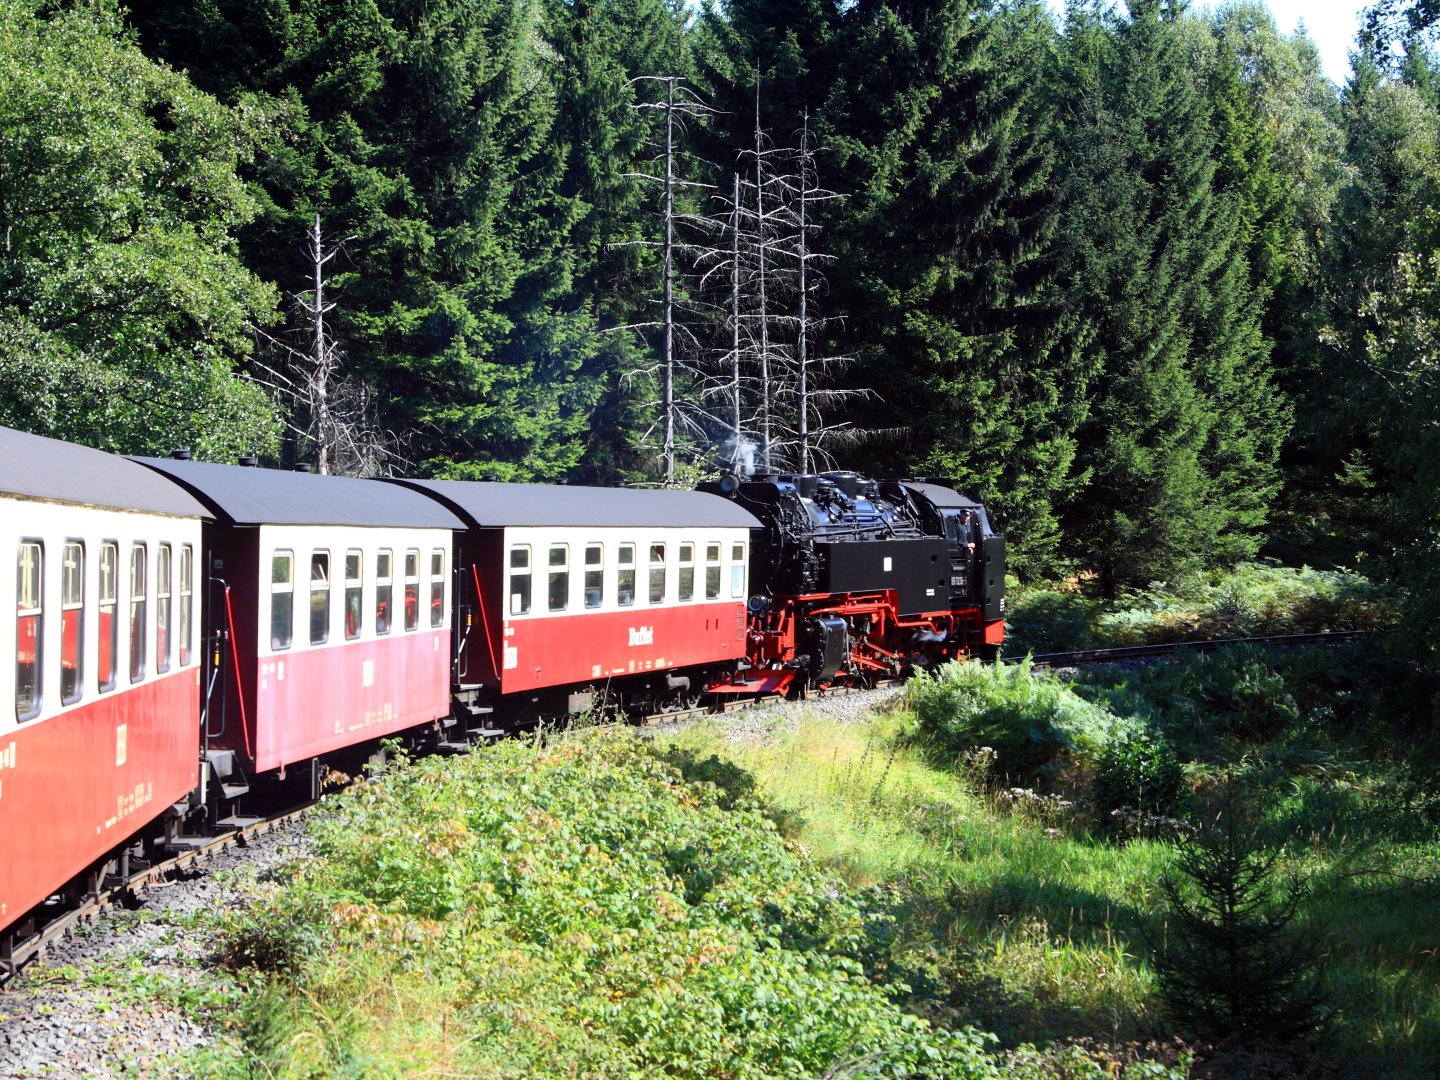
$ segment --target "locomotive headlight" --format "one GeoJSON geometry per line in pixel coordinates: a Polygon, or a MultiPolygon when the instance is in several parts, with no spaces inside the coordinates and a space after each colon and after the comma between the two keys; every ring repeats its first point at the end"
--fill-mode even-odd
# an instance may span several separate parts
{"type": "Polygon", "coordinates": [[[718,485],[721,493],[728,496],[734,494],[738,489],[739,483],[739,479],[734,473],[725,473],[719,478],[718,485]]]}

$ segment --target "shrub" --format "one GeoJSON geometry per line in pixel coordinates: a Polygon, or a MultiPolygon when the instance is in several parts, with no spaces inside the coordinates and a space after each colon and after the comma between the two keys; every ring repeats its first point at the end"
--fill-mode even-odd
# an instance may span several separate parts
{"type": "Polygon", "coordinates": [[[1116,734],[1132,724],[1074,694],[1054,675],[1033,673],[1027,661],[1013,666],[961,662],[944,665],[933,674],[919,673],[908,686],[908,703],[914,712],[921,736],[950,762],[959,763],[976,747],[990,747],[996,752],[996,768],[1012,778],[1027,778],[1039,773],[1069,754],[1092,762],[1116,734]]]}
{"type": "Polygon", "coordinates": [[[367,1075],[406,1070],[503,1077],[589,1076],[758,1077],[819,1074],[841,1068],[854,1077],[999,1077],[982,1035],[937,1031],[894,1004],[899,989],[874,985],[860,963],[872,919],[857,893],[798,853],[746,796],[745,774],[687,757],[680,764],[723,783],[689,783],[625,732],[598,732],[537,746],[513,741],[456,759],[427,759],[345,792],[312,828],[311,861],[282,888],[266,895],[263,934],[246,915],[234,922],[240,941],[266,945],[231,948],[233,958],[266,961],[274,952],[303,969],[296,980],[278,979],[294,1034],[285,1041],[256,1019],[253,1034],[275,1074],[307,1075],[350,1053],[368,1055],[367,1075]],[[274,932],[285,924],[325,940],[322,949],[300,951],[274,932]],[[339,1046],[327,1017],[337,1015],[349,1025],[339,1046]]]}
{"type": "Polygon", "coordinates": [[[1114,811],[1127,808],[1153,814],[1172,814],[1177,807],[1184,785],[1183,771],[1173,750],[1163,736],[1138,728],[1120,733],[1102,752],[1092,783],[1096,811],[1104,820],[1114,811]]]}
{"type": "Polygon", "coordinates": [[[1011,591],[1007,629],[1007,653],[1067,651],[1073,649],[1342,629],[1372,629],[1396,621],[1394,592],[1352,571],[1285,567],[1259,560],[1221,571],[1213,571],[1127,593],[1109,603],[1080,593],[1050,588],[1022,588],[1011,591]]]}

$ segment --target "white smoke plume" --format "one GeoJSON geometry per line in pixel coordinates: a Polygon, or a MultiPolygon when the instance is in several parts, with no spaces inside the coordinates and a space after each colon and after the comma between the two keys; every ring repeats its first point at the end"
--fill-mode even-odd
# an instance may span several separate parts
{"type": "Polygon", "coordinates": [[[745,478],[755,475],[758,444],[750,440],[742,437],[738,441],[732,436],[723,444],[722,455],[724,460],[732,462],[737,473],[745,478]]]}

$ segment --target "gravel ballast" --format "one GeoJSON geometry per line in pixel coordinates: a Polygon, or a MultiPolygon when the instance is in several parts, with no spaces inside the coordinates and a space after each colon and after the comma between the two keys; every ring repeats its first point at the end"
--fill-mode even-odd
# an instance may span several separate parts
{"type": "Polygon", "coordinates": [[[238,904],[243,883],[302,850],[303,827],[291,823],[229,848],[151,890],[135,911],[112,907],[87,926],[50,945],[46,955],[26,967],[0,995],[0,1078],[184,1076],[183,1057],[210,1044],[215,1036],[185,1016],[175,999],[220,997],[233,991],[233,983],[213,966],[216,939],[200,914],[238,904]]]}

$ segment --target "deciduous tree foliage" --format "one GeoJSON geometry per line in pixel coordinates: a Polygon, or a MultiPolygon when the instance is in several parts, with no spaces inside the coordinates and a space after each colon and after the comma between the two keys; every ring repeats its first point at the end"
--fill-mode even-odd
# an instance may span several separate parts
{"type": "Polygon", "coordinates": [[[236,256],[235,233],[255,214],[255,202],[236,173],[251,151],[251,112],[226,108],[122,39],[117,9],[103,2],[44,18],[42,3],[16,0],[0,5],[0,423],[116,450],[162,452],[180,444],[216,458],[272,446],[279,428],[265,395],[234,373],[251,349],[250,325],[273,318],[276,296],[236,256]]]}

